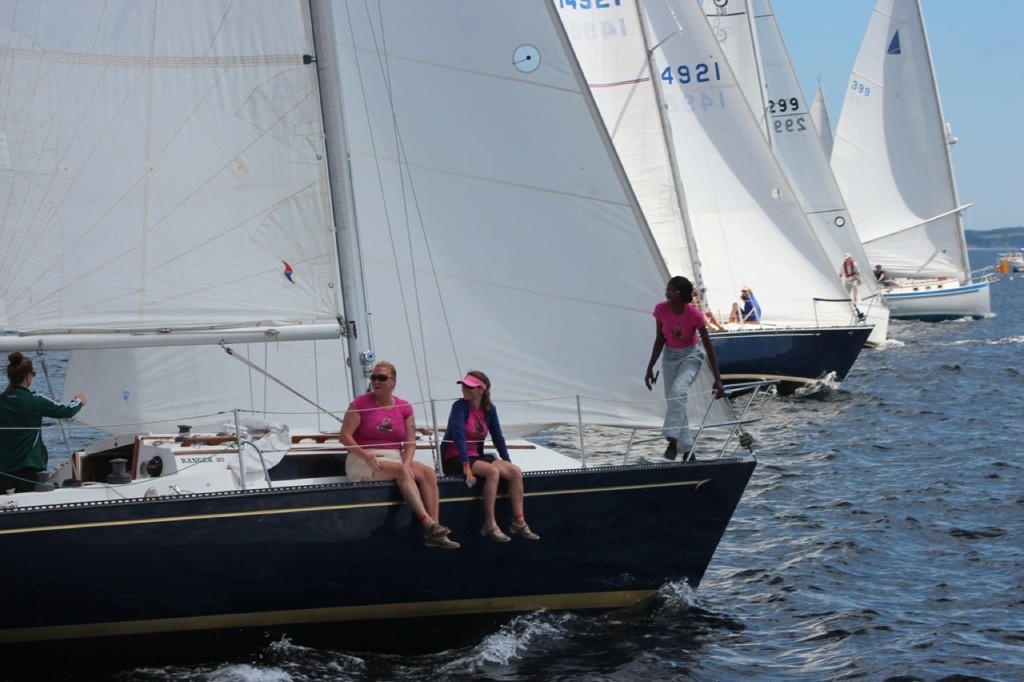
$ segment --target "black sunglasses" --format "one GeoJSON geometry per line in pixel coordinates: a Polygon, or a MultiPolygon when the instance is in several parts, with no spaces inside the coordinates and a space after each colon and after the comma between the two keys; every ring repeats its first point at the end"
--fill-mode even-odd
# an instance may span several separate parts
{"type": "Polygon", "coordinates": [[[372,381],[384,382],[389,380],[391,377],[386,374],[371,374],[369,378],[372,381]]]}

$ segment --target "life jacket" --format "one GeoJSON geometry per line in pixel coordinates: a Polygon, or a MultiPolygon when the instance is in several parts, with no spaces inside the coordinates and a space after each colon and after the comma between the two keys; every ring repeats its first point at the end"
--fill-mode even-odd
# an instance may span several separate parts
{"type": "Polygon", "coordinates": [[[843,273],[845,277],[853,277],[858,274],[855,262],[851,259],[845,259],[842,266],[843,268],[843,273]]]}

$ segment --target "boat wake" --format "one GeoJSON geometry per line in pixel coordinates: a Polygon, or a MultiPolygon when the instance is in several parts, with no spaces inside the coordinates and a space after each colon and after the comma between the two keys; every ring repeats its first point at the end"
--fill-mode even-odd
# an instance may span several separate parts
{"type": "Polygon", "coordinates": [[[1024,336],[1013,336],[1009,337],[1004,337],[993,339],[965,339],[936,345],[956,346],[975,345],[991,345],[995,346],[1004,345],[1015,345],[1024,344],[1024,336]]]}
{"type": "Polygon", "coordinates": [[[794,391],[793,397],[802,398],[814,398],[819,399],[824,398],[838,390],[842,382],[838,380],[836,372],[830,372],[824,376],[801,386],[794,391]]]}
{"type": "Polygon", "coordinates": [[[464,677],[474,677],[495,666],[507,666],[514,660],[525,657],[541,645],[545,650],[559,640],[564,639],[571,630],[573,623],[580,617],[565,613],[555,613],[545,610],[537,611],[516,617],[495,632],[483,638],[480,643],[470,648],[459,658],[443,665],[437,671],[441,676],[464,677]]]}
{"type": "Polygon", "coordinates": [[[880,343],[874,348],[875,350],[896,349],[905,347],[905,342],[888,336],[886,340],[880,343]]]}

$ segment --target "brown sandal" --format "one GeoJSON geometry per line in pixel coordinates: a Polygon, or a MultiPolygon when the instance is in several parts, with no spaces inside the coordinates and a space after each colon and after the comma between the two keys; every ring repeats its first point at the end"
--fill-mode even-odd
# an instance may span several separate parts
{"type": "Polygon", "coordinates": [[[481,535],[494,541],[503,543],[508,542],[512,539],[502,531],[496,525],[493,529],[485,524],[481,529],[481,535]]]}
{"type": "Polygon", "coordinates": [[[424,539],[444,537],[450,534],[450,529],[440,524],[435,522],[428,528],[424,528],[424,539]]]}
{"type": "Polygon", "coordinates": [[[454,541],[444,535],[425,538],[424,543],[426,547],[433,547],[451,549],[456,549],[461,547],[460,543],[454,541]]]}
{"type": "Polygon", "coordinates": [[[515,523],[512,523],[509,528],[509,532],[514,535],[517,535],[528,540],[539,540],[540,536],[532,532],[528,525],[525,522],[520,525],[515,523]]]}

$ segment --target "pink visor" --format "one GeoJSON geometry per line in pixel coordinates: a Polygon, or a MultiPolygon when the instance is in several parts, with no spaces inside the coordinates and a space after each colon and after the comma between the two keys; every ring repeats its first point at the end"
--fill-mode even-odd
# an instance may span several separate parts
{"type": "Polygon", "coordinates": [[[483,381],[472,375],[467,374],[463,379],[457,382],[458,383],[472,388],[481,387],[486,387],[486,385],[483,381]]]}

